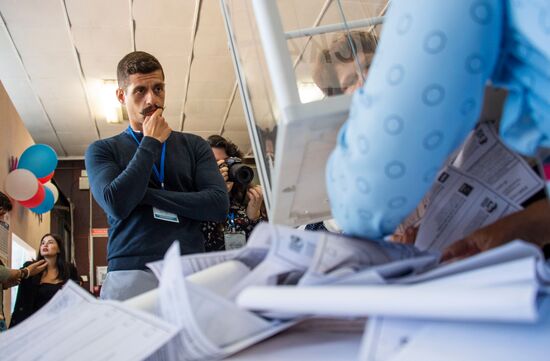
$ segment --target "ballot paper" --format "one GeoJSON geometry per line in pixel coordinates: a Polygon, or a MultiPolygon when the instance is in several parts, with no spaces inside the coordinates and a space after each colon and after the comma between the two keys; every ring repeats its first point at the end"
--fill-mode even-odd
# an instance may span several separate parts
{"type": "Polygon", "coordinates": [[[160,282],[158,299],[161,317],[180,329],[179,333],[167,344],[148,360],[212,360],[219,359],[241,350],[291,326],[293,322],[268,321],[248,311],[241,309],[233,302],[199,285],[185,280],[180,255],[178,242],[173,244],[165,256],[160,282]]]}
{"type": "Polygon", "coordinates": [[[495,192],[518,204],[522,203],[542,189],[544,185],[543,179],[537,175],[521,155],[508,148],[499,138],[495,126],[487,122],[482,122],[471,132],[457,156],[452,163],[453,166],[467,174],[480,180],[489,186],[495,192]]]}
{"type": "MultiPolygon", "coordinates": [[[[315,247],[315,253],[305,273],[299,281],[299,285],[316,285],[334,283],[360,283],[365,284],[384,283],[389,279],[396,277],[401,277],[407,274],[416,274],[437,264],[439,260],[439,254],[420,251],[415,247],[408,245],[377,240],[356,239],[329,233],[317,232],[320,236],[315,247]],[[359,277],[353,275],[360,273],[359,277]]],[[[294,234],[299,233],[295,229],[294,234]]]]}
{"type": "MultiPolygon", "coordinates": [[[[251,234],[247,243],[243,248],[234,250],[202,253],[181,256],[180,260],[182,269],[184,276],[188,276],[194,273],[199,272],[215,265],[231,260],[238,259],[250,268],[257,266],[263,260],[267,254],[271,245],[272,234],[271,227],[268,223],[261,223],[256,226],[251,234]]],[[[147,266],[152,270],[156,277],[160,279],[164,263],[164,259],[159,261],[148,263],[147,266]]]]}
{"type": "MultiPolygon", "coordinates": [[[[530,244],[521,243],[514,245],[513,251],[519,252],[514,260],[509,254],[502,263],[494,263],[495,256],[491,253],[502,251],[497,249],[480,254],[476,262],[477,268],[473,269],[455,266],[456,273],[451,274],[447,265],[443,265],[447,272],[441,272],[441,278],[434,277],[429,281],[406,285],[368,285],[354,286],[340,285],[300,287],[281,286],[273,287],[251,287],[244,290],[237,299],[238,304],[248,309],[264,312],[280,312],[297,315],[352,316],[379,315],[453,320],[471,320],[535,322],[539,314],[537,298],[546,289],[542,286],[550,281],[545,263],[541,259],[540,253],[525,257],[525,254],[533,251],[530,244]],[[484,257],[489,265],[483,267],[484,257]]],[[[464,262],[471,265],[470,260],[456,262],[464,262]]]]}
{"type": "Polygon", "coordinates": [[[481,181],[450,166],[441,171],[431,192],[430,204],[424,216],[416,238],[415,244],[419,249],[440,251],[456,241],[468,235],[479,228],[492,223],[509,214],[519,211],[521,207],[493,190],[481,181]]]}
{"type": "MultiPolygon", "coordinates": [[[[452,167],[483,183],[495,193],[507,199],[518,206],[542,189],[544,185],[543,181],[522,157],[505,146],[498,136],[494,124],[487,122],[481,122],[470,134],[461,148],[450,157],[443,168],[452,167]]],[[[442,189],[440,183],[436,181],[431,189],[425,196],[416,208],[396,230],[396,234],[403,234],[408,227],[419,227],[431,201],[440,202],[436,197],[442,189]]]]}
{"type": "Polygon", "coordinates": [[[177,332],[177,327],[143,312],[130,309],[115,301],[98,301],[70,280],[45,306],[19,325],[0,334],[1,359],[5,361],[10,360],[50,360],[54,361],[63,360],[95,361],[102,360],[143,360],[171,339],[177,332]]]}
{"type": "Polygon", "coordinates": [[[540,300],[541,317],[535,324],[511,323],[467,322],[455,322],[424,320],[412,320],[396,318],[378,317],[370,319],[365,332],[359,357],[359,361],[408,361],[412,360],[435,361],[443,360],[450,361],[485,361],[489,360],[510,361],[524,360],[535,361],[548,361],[548,341],[550,337],[550,297],[546,296],[540,300]]]}

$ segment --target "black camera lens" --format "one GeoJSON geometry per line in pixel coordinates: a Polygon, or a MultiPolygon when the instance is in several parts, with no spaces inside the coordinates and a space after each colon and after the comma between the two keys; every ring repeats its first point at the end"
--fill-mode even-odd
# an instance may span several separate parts
{"type": "Polygon", "coordinates": [[[254,177],[254,172],[252,168],[242,164],[236,163],[229,167],[228,179],[237,183],[244,185],[250,184],[254,177]]]}
{"type": "Polygon", "coordinates": [[[254,172],[252,168],[243,164],[241,159],[236,157],[231,157],[226,159],[225,163],[228,167],[228,180],[244,185],[247,185],[251,183],[254,177],[254,172]]]}

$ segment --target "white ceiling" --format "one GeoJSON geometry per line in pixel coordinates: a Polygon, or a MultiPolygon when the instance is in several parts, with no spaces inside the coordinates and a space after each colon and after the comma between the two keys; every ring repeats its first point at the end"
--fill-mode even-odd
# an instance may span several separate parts
{"type": "MultiPolygon", "coordinates": [[[[206,137],[211,134],[221,134],[234,141],[246,152],[251,148],[239,93],[236,89],[234,70],[227,43],[227,38],[219,0],[0,0],[0,78],[25,124],[36,142],[50,144],[61,157],[81,156],[92,141],[118,134],[127,124],[113,125],[107,123],[100,111],[96,90],[103,79],[116,79],[116,66],[120,58],[135,49],[150,52],[158,58],[165,69],[167,94],[165,116],[173,129],[194,133],[206,137]]],[[[331,23],[329,19],[338,18],[336,0],[278,0],[279,7],[286,16],[283,20],[286,30],[313,26],[324,5],[328,7],[321,24],[331,23]]],[[[378,15],[386,0],[341,0],[351,20],[361,17],[378,15]]],[[[232,0],[233,3],[252,0],[232,0]]]]}

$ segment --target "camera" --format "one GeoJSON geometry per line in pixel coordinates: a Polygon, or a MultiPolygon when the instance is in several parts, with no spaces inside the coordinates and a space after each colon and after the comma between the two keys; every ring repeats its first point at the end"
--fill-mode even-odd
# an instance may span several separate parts
{"type": "Polygon", "coordinates": [[[252,168],[243,164],[241,159],[237,157],[230,157],[225,160],[225,164],[228,168],[228,180],[244,185],[250,184],[254,177],[254,172],[252,168]]]}

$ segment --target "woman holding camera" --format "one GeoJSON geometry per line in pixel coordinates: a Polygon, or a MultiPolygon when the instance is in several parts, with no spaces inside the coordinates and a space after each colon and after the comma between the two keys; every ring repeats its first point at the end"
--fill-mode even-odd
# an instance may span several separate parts
{"type": "Polygon", "coordinates": [[[205,247],[206,251],[218,251],[243,247],[255,225],[266,218],[262,213],[263,196],[261,186],[250,184],[253,177],[252,169],[241,164],[242,154],[235,144],[219,135],[211,135],[207,140],[210,144],[221,173],[225,180],[230,199],[230,208],[226,219],[224,223],[208,222],[203,223],[203,231],[206,241],[205,247]]]}

